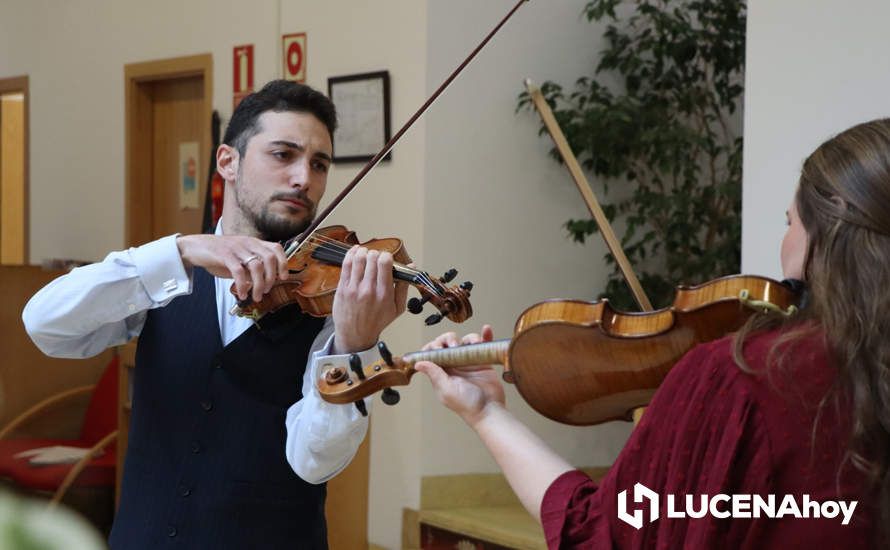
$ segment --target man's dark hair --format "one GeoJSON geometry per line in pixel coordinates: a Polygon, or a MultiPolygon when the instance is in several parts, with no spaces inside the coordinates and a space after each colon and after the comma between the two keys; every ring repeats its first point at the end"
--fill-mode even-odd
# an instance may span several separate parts
{"type": "Polygon", "coordinates": [[[260,131],[258,119],[266,111],[280,112],[305,112],[313,115],[326,126],[332,139],[337,125],[336,111],[333,102],[323,94],[309,86],[286,80],[278,79],[269,82],[260,90],[244,98],[235,109],[222,142],[237,149],[240,156],[244,157],[248,140],[260,131]]]}

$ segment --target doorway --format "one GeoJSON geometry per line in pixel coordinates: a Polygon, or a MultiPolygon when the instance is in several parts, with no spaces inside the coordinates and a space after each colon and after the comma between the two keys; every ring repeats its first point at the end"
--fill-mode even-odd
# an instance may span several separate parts
{"type": "Polygon", "coordinates": [[[200,233],[209,163],[216,160],[211,158],[212,66],[211,53],[192,56],[130,64],[125,66],[126,144],[126,246],[136,246],[173,233],[200,233]]]}
{"type": "Polygon", "coordinates": [[[0,265],[22,265],[28,263],[28,112],[28,76],[0,79],[0,265]]]}

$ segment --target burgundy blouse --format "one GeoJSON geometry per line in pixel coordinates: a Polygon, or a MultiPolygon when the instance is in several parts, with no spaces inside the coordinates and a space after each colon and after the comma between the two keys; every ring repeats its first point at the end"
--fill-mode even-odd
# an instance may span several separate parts
{"type": "Polygon", "coordinates": [[[866,548],[872,546],[870,522],[874,514],[875,496],[864,493],[861,475],[849,464],[838,474],[848,439],[849,416],[844,407],[825,406],[815,426],[817,407],[834,382],[836,373],[826,364],[826,353],[820,337],[812,337],[790,348],[785,368],[765,370],[766,357],[778,333],[754,335],[745,346],[745,355],[755,374],[744,373],[733,361],[731,337],[694,348],[672,369],[606,477],[598,485],[580,471],[567,472],[555,480],[544,496],[541,514],[548,545],[552,549],[593,548],[866,548]],[[812,519],[784,518],[716,518],[708,514],[699,519],[666,517],[666,494],[676,494],[674,510],[685,510],[685,495],[694,495],[695,510],[700,508],[698,495],[737,494],[776,495],[776,509],[785,495],[795,495],[799,506],[805,493],[813,500],[858,500],[849,525],[842,525],[842,517],[812,519]],[[634,503],[634,484],[639,483],[660,494],[660,518],[649,523],[648,503],[634,503]],[[618,494],[627,489],[627,511],[643,510],[644,523],[639,530],[618,518],[618,494]]]}

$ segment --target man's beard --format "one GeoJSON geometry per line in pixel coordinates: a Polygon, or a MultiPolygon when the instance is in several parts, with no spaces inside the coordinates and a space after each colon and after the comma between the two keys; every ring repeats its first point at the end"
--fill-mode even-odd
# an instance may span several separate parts
{"type": "Polygon", "coordinates": [[[287,240],[304,232],[311,224],[315,217],[316,211],[316,204],[301,191],[290,193],[278,193],[272,196],[269,200],[260,210],[256,211],[241,201],[240,194],[236,193],[236,202],[244,215],[257,231],[261,239],[268,241],[279,242],[287,240]],[[302,201],[305,205],[308,214],[303,220],[296,220],[272,213],[268,207],[273,201],[289,199],[302,201]]]}

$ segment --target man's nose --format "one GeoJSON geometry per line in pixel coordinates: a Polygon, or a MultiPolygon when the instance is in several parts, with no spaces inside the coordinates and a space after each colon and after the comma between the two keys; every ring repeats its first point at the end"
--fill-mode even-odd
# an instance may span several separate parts
{"type": "Polygon", "coordinates": [[[308,162],[302,160],[292,164],[289,173],[289,183],[291,187],[305,189],[309,182],[310,167],[308,162]]]}

